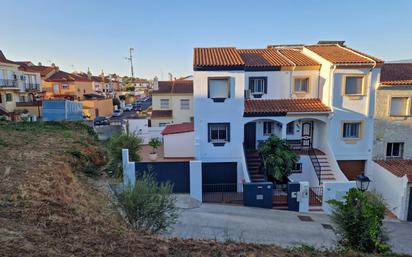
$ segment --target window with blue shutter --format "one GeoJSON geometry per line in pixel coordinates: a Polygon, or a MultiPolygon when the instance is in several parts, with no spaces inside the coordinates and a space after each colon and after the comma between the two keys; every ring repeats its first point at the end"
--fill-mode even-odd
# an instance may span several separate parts
{"type": "Polygon", "coordinates": [[[267,94],[267,77],[250,77],[249,80],[249,89],[254,98],[260,98],[263,96],[261,95],[267,94]]]}

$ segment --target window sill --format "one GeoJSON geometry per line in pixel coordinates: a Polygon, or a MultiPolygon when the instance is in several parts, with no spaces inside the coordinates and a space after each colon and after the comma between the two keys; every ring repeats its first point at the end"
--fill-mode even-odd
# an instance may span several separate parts
{"type": "Polygon", "coordinates": [[[214,145],[213,146],[217,147],[221,147],[225,145],[227,142],[210,142],[214,145]]]}
{"type": "Polygon", "coordinates": [[[252,93],[253,98],[263,98],[261,97],[265,94],[263,93],[252,93]]]}
{"type": "Polygon", "coordinates": [[[349,144],[355,144],[360,140],[362,139],[360,138],[343,138],[344,143],[349,144]]]}
{"type": "Polygon", "coordinates": [[[343,95],[350,100],[362,100],[365,95],[343,95]]]}
{"type": "Polygon", "coordinates": [[[223,102],[228,98],[210,98],[214,101],[212,102],[223,102]]]}

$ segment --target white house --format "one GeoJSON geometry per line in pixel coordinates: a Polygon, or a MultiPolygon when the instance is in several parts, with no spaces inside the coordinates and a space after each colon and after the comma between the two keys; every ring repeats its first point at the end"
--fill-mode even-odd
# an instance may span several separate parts
{"type": "Polygon", "coordinates": [[[288,178],[293,181],[309,181],[311,188],[320,187],[327,182],[345,182],[364,172],[368,173],[372,158],[373,134],[366,131],[373,131],[373,119],[375,91],[379,83],[380,67],[384,64],[381,60],[347,47],[341,42],[330,42],[325,44],[282,46],[273,45],[263,49],[238,49],[234,47],[195,48],[193,69],[195,148],[195,157],[203,163],[210,163],[226,165],[226,170],[233,169],[232,174],[236,174],[236,183],[264,181],[265,177],[259,170],[256,150],[259,144],[273,134],[287,140],[300,156],[300,163],[296,168],[296,172],[288,178]]]}

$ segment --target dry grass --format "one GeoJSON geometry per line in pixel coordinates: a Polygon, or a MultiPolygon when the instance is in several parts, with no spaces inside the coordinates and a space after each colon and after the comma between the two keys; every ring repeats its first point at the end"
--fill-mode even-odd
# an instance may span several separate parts
{"type": "Polygon", "coordinates": [[[211,241],[201,241],[174,239],[165,239],[129,229],[123,222],[111,204],[104,190],[97,186],[96,180],[104,180],[104,177],[90,179],[80,172],[86,165],[103,166],[107,161],[101,147],[81,124],[6,124],[2,123],[0,129],[0,256],[161,256],[173,256],[177,257],[192,256],[331,256],[363,256],[355,253],[338,253],[318,252],[311,249],[287,250],[277,247],[235,243],[228,242],[224,244],[211,241]]]}

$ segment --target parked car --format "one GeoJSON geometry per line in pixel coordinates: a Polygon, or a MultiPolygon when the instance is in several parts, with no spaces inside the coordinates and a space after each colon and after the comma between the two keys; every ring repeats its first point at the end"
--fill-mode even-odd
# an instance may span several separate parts
{"type": "Polygon", "coordinates": [[[146,97],[137,102],[136,103],[134,107],[134,110],[138,111],[142,111],[148,109],[152,104],[152,99],[149,95],[148,97],[146,97]]]}
{"type": "Polygon", "coordinates": [[[110,123],[109,119],[106,119],[108,118],[101,116],[99,116],[95,118],[94,121],[94,126],[109,125],[110,125],[110,123]]]}
{"type": "Polygon", "coordinates": [[[118,109],[114,111],[112,115],[112,117],[120,117],[123,113],[124,112],[120,109],[118,109]]]}
{"type": "Polygon", "coordinates": [[[133,105],[131,104],[126,104],[124,108],[124,111],[132,111],[133,109],[133,105]]]}

